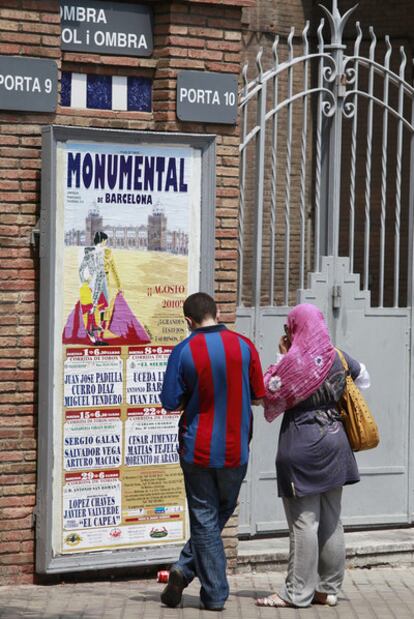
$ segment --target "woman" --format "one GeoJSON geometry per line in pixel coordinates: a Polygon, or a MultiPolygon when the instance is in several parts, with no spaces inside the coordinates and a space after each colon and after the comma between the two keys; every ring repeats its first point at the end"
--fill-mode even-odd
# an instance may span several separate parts
{"type": "MultiPolygon", "coordinates": [[[[338,593],[343,581],[345,565],[345,550],[343,529],[340,518],[342,486],[360,481],[357,465],[340,418],[337,405],[345,386],[345,372],[340,358],[330,339],[322,313],[314,305],[300,304],[289,313],[285,336],[279,342],[280,354],[276,364],[269,367],[265,375],[265,418],[270,422],[285,411],[280,433],[276,460],[278,492],[282,498],[289,528],[290,544],[288,571],[285,583],[280,593],[256,600],[257,606],[286,607],[305,607],[313,603],[336,605],[338,593]]],[[[345,354],[349,370],[357,385],[361,387],[369,387],[369,376],[364,366],[345,354]]]]}

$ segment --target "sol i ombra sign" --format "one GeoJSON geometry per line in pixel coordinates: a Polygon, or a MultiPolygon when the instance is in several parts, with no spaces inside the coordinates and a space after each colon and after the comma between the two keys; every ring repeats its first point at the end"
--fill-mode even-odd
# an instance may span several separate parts
{"type": "Polygon", "coordinates": [[[150,56],[153,49],[152,22],[152,14],[150,8],[144,5],[138,5],[114,2],[81,1],[77,2],[65,0],[61,0],[60,5],[61,27],[61,48],[66,51],[78,51],[103,54],[137,56],[150,56]]]}

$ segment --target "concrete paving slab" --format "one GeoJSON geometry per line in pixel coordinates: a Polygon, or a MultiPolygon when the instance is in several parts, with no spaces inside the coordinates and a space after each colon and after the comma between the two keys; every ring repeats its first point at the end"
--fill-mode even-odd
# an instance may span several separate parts
{"type": "Polygon", "coordinates": [[[199,584],[196,580],[186,589],[181,606],[176,609],[169,609],[160,605],[160,593],[164,587],[153,580],[136,580],[42,586],[7,586],[0,588],[0,619],[306,619],[412,619],[414,615],[414,568],[407,567],[391,568],[380,567],[368,569],[348,569],[338,606],[334,608],[315,606],[305,609],[260,609],[254,605],[256,598],[278,590],[283,581],[284,575],[278,572],[236,574],[229,577],[231,594],[222,613],[199,610],[199,584]]]}

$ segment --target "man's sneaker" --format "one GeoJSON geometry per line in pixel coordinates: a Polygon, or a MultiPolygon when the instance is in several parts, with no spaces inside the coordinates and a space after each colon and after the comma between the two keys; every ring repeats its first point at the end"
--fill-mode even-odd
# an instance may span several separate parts
{"type": "Polygon", "coordinates": [[[216,611],[218,612],[224,610],[224,608],[225,602],[212,604],[208,604],[204,602],[201,596],[201,590],[200,592],[200,609],[203,610],[212,611],[216,611]]]}
{"type": "Polygon", "coordinates": [[[224,605],[220,606],[208,606],[206,605],[202,602],[200,602],[200,609],[202,610],[219,612],[224,610],[224,605]]]}
{"type": "Polygon", "coordinates": [[[186,586],[186,582],[184,577],[180,569],[174,567],[170,570],[168,583],[164,589],[161,595],[161,602],[167,606],[173,608],[179,605],[181,601],[183,591],[186,586]]]}

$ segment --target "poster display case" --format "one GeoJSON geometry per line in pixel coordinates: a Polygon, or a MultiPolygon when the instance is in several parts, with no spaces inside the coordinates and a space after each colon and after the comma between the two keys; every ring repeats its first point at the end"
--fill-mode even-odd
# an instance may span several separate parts
{"type": "Polygon", "coordinates": [[[177,449],[179,411],[164,411],[159,398],[167,360],[173,346],[188,335],[181,307],[186,296],[198,290],[213,291],[214,252],[215,136],[202,135],[146,133],[48,126],[43,133],[42,160],[42,204],[40,228],[41,285],[40,289],[39,474],[36,514],[37,544],[37,570],[43,574],[174,561],[189,532],[185,496],[177,449]]]}

